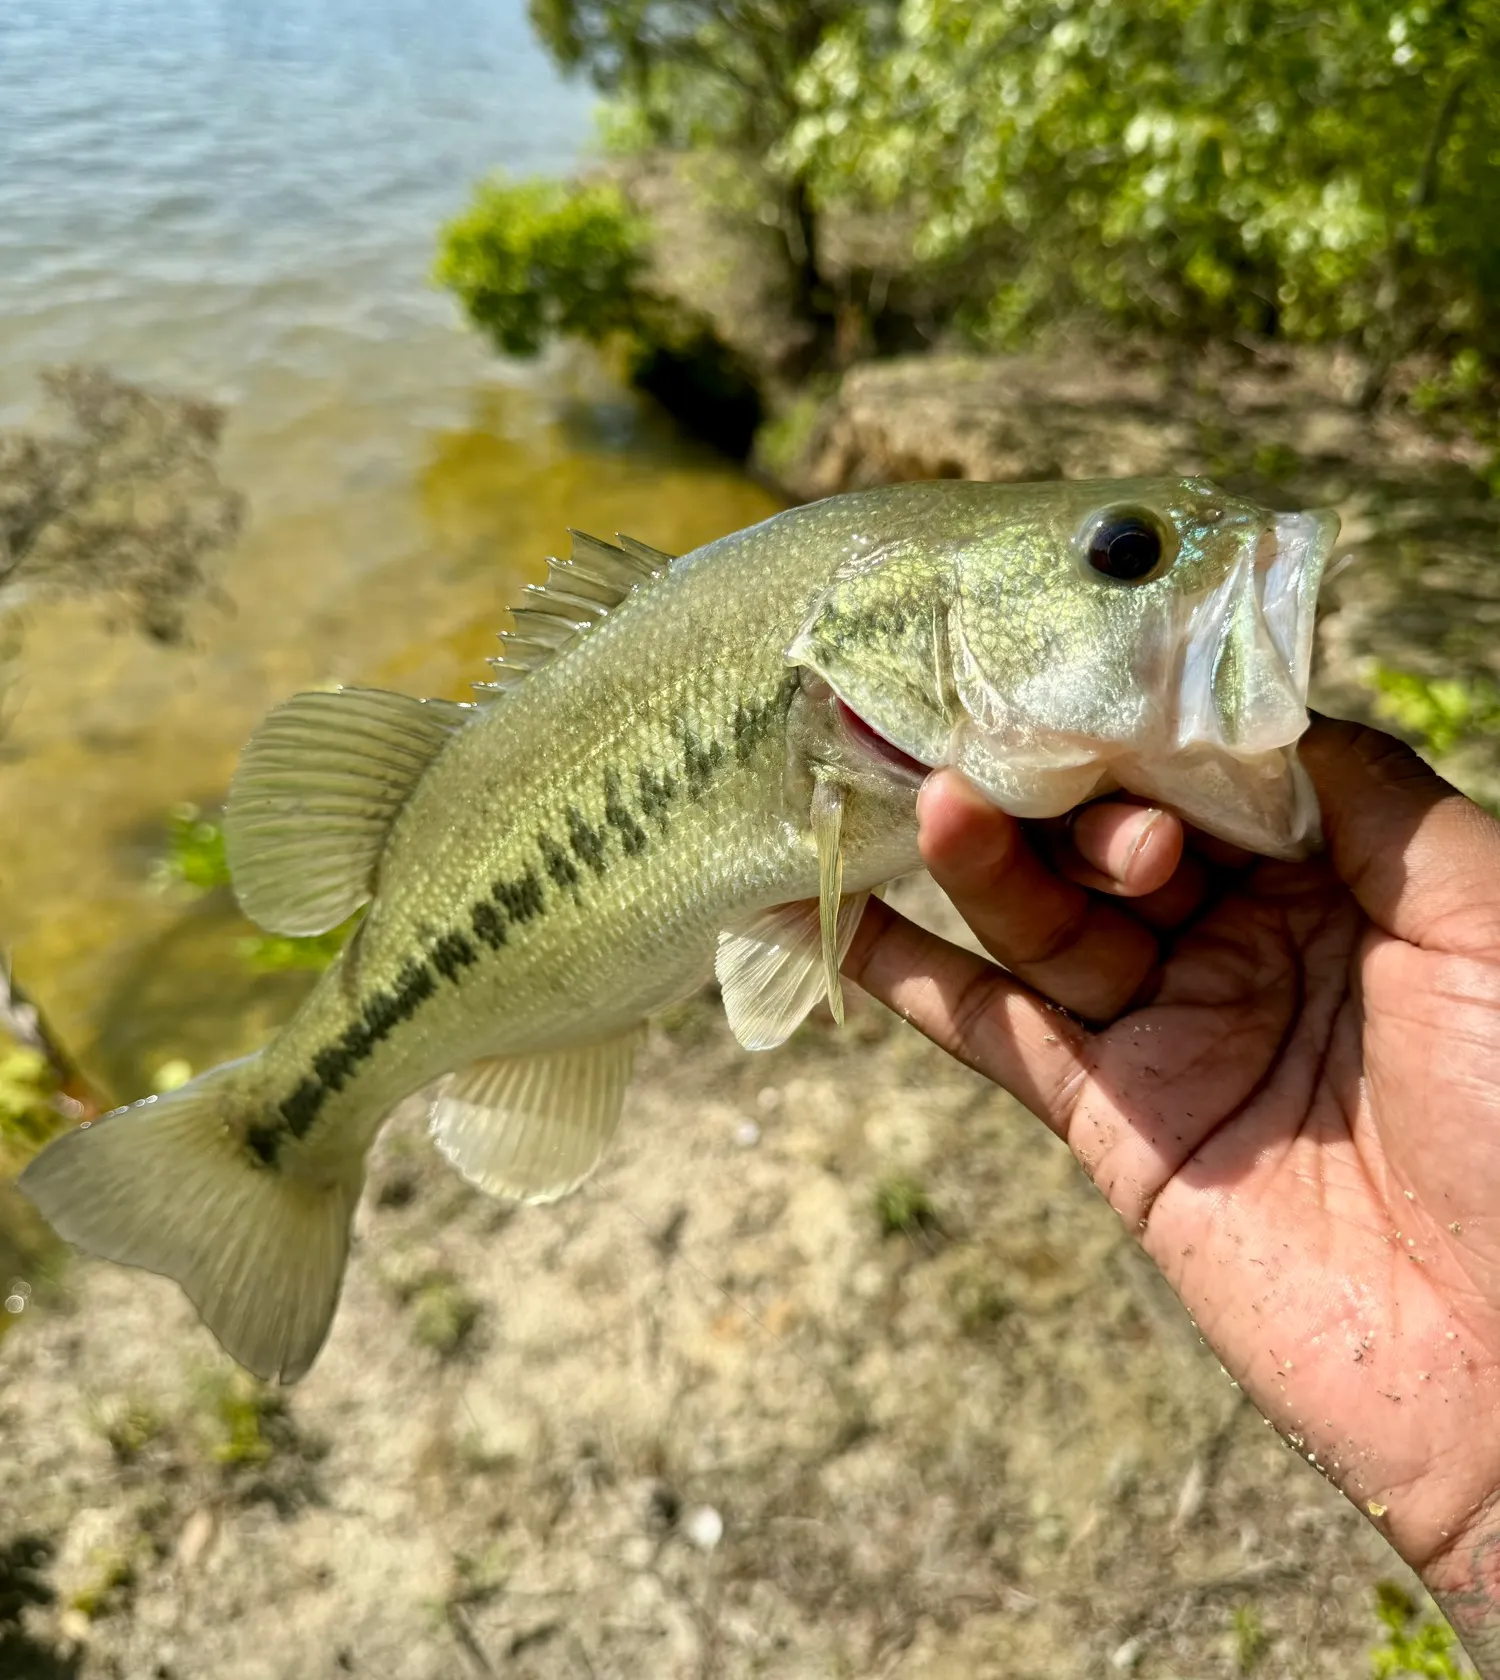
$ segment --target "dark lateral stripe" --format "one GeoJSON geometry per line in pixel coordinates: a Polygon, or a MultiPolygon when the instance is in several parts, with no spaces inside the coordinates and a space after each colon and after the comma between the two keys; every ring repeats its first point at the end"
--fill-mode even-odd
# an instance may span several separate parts
{"type": "Polygon", "coordinates": [[[576,806],[569,805],[566,812],[570,844],[575,854],[598,875],[605,873],[608,867],[605,856],[605,834],[588,823],[576,806]]]}
{"type": "Polygon", "coordinates": [[[553,836],[543,830],[538,833],[537,840],[546,870],[557,886],[564,889],[575,888],[581,879],[578,869],[566,852],[553,836]]]}
{"type": "Polygon", "coordinates": [[[493,949],[498,949],[506,943],[507,937],[505,920],[501,911],[490,900],[481,900],[471,908],[471,925],[477,937],[493,949]]]}
{"type": "MultiPolygon", "coordinates": [[[[437,980],[428,964],[411,961],[403,967],[392,990],[375,992],[364,1003],[359,1020],[351,1024],[334,1044],[324,1047],[313,1058],[313,1077],[304,1077],[290,1095],[279,1104],[277,1111],[286,1129],[295,1139],[306,1137],[328,1096],[340,1090],[358,1064],[401,1022],[410,1018],[437,989],[437,980]]],[[[276,1152],[264,1127],[259,1127],[246,1137],[249,1147],[265,1164],[274,1164],[276,1152]]]]}
{"type": "MultiPolygon", "coordinates": [[[[603,776],[604,826],[595,828],[575,805],[567,807],[568,848],[544,829],[536,835],[541,871],[530,865],[518,877],[493,881],[488,896],[469,907],[468,931],[453,929],[434,940],[427,961],[408,961],[391,989],[377,991],[362,1002],[359,1018],[313,1057],[312,1070],[276,1108],[277,1122],[254,1125],[245,1135],[246,1149],[258,1163],[275,1167],[284,1137],[305,1138],[329,1096],[342,1090],[357,1068],[403,1022],[410,1019],[439,988],[439,978],[457,985],[464,970],[480,961],[478,943],[496,951],[508,942],[509,932],[546,912],[546,875],[559,891],[578,896],[582,881],[578,861],[600,876],[609,866],[608,840],[613,831],[626,857],[640,855],[650,843],[642,818],[656,823],[664,833],[670,824],[670,807],[682,790],[696,800],[730,754],[724,740],[704,740],[683,721],[677,727],[682,753],[682,784],[670,769],[635,766],[636,808],[626,801],[620,772],[608,768],[603,776]]],[[[785,715],[799,681],[793,672],[770,699],[754,698],[738,706],[731,726],[734,759],[746,762],[785,715]]]]}
{"type": "Polygon", "coordinates": [[[622,800],[619,775],[612,769],[605,772],[605,819],[620,832],[622,848],[628,856],[638,855],[647,847],[647,836],[633,812],[622,800]]]}
{"type": "Polygon", "coordinates": [[[492,887],[492,896],[513,924],[524,923],[542,912],[545,904],[544,888],[534,869],[529,868],[513,881],[496,881],[492,887]]]}
{"type": "Polygon", "coordinates": [[[433,967],[449,981],[456,981],[461,970],[477,961],[479,956],[472,943],[460,933],[450,933],[444,935],[436,941],[432,948],[431,960],[433,967]]]}
{"type": "Polygon", "coordinates": [[[658,775],[645,765],[637,765],[637,778],[641,811],[645,816],[658,822],[664,832],[669,825],[668,807],[677,794],[677,782],[669,771],[658,775]]]}

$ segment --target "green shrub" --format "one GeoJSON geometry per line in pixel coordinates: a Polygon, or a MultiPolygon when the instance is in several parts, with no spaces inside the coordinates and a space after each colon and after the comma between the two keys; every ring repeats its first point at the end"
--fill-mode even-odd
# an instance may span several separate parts
{"type": "Polygon", "coordinates": [[[536,356],[551,336],[577,338],[596,345],[639,335],[642,318],[641,281],[645,264],[645,229],[615,186],[605,183],[576,184],[547,180],[508,181],[498,177],[479,184],[471,207],[443,229],[435,278],[456,295],[469,319],[507,355],[536,356]]]}

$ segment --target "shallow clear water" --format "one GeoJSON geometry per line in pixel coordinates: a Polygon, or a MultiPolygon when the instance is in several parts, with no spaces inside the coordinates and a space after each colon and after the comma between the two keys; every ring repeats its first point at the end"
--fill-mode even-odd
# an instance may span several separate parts
{"type": "Polygon", "coordinates": [[[243,738],[275,700],[310,682],[357,681],[462,697],[482,670],[507,594],[577,527],[628,532],[677,551],[771,512],[767,495],[652,416],[587,361],[559,356],[530,367],[503,364],[462,327],[452,303],[428,284],[437,228],[485,170],[568,172],[587,147],[591,95],[560,82],[528,34],[520,0],[6,0],[0,7],[0,425],[40,419],[36,371],[51,362],[98,360],[126,376],[213,397],[231,406],[221,469],[249,497],[249,527],[223,572],[223,599],[195,611],[189,648],[163,651],[107,629],[96,608],[50,610],[28,626],[22,682],[9,697],[0,754],[0,940],[64,1036],[117,1096],[136,1095],[168,1056],[200,1065],[254,1044],[295,999],[299,979],[248,977],[233,948],[238,928],[227,906],[153,893],[146,880],[167,809],[177,801],[217,802],[243,738]]]}

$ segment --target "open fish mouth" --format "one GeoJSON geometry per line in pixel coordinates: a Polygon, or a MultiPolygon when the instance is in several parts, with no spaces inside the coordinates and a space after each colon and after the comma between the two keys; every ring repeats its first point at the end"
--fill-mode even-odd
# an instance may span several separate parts
{"type": "Polygon", "coordinates": [[[862,717],[841,697],[835,694],[834,698],[839,719],[847,735],[859,751],[894,772],[920,783],[936,766],[925,763],[895,744],[862,717]]]}
{"type": "Polygon", "coordinates": [[[1181,628],[1182,644],[1172,745],[1179,750],[1208,744],[1237,755],[1252,756],[1292,744],[1307,726],[1306,703],[1312,655],[1316,605],[1324,570],[1339,531],[1339,517],[1329,509],[1276,515],[1215,589],[1187,606],[1187,621],[1181,628]]]}

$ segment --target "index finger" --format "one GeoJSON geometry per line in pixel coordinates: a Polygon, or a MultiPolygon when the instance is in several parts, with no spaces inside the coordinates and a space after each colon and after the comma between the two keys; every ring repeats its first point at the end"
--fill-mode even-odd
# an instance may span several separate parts
{"type": "Polygon", "coordinates": [[[1301,756],[1317,789],[1331,861],[1370,919],[1387,932],[1415,944],[1455,952],[1492,952],[1500,947],[1500,823],[1431,770],[1409,747],[1382,732],[1352,723],[1318,718],[1302,741],[1301,756]]]}
{"type": "MultiPolygon", "coordinates": [[[[1155,933],[1112,901],[1054,873],[1030,847],[1019,823],[998,809],[961,775],[949,769],[929,777],[918,801],[923,862],[992,956],[1020,978],[1088,1019],[1111,1019],[1131,1001],[1156,966],[1158,949],[1155,933]]],[[[1163,880],[1180,856],[1180,830],[1173,820],[1148,807],[1116,813],[1140,831],[1133,836],[1125,830],[1126,850],[1149,843],[1163,827],[1172,831],[1163,880]]],[[[1108,828],[1115,816],[1102,808],[1095,817],[1108,828]]],[[[1112,834],[1100,835],[1106,861],[1112,834]]]]}
{"type": "Polygon", "coordinates": [[[980,957],[912,923],[878,899],[871,899],[843,966],[843,973],[954,1057],[1004,1087],[1061,1137],[1066,1137],[1066,1117],[1083,1072],[1082,1054],[1088,1033],[1074,1017],[980,957]]]}

